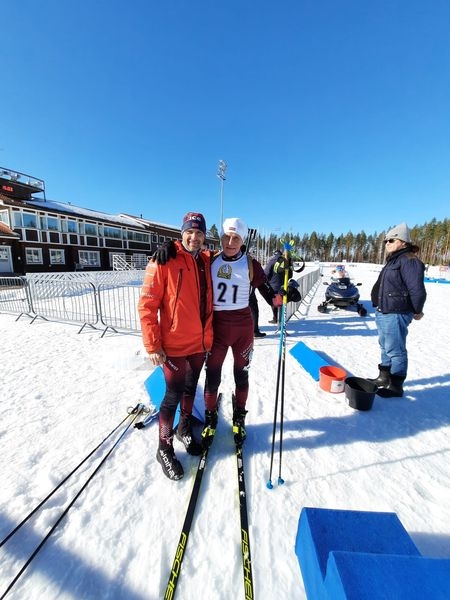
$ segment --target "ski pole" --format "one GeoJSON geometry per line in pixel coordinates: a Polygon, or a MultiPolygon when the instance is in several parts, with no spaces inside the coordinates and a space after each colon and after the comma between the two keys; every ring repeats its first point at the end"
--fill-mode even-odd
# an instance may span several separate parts
{"type": "Polygon", "coordinates": [[[272,479],[271,481],[275,446],[276,429],[279,397],[281,398],[280,407],[281,414],[280,419],[280,463],[278,483],[283,485],[284,481],[281,476],[282,440],[283,440],[284,406],[285,359],[286,343],[286,321],[287,295],[290,266],[290,250],[293,242],[289,243],[285,241],[284,246],[284,288],[283,303],[281,309],[280,341],[276,385],[276,391],[274,411],[274,418],[272,436],[271,454],[269,476],[267,484],[267,489],[273,489],[272,479]]]}
{"type": "MultiPolygon", "coordinates": [[[[280,330],[280,334],[279,353],[277,369],[276,388],[274,411],[273,427],[272,434],[271,454],[270,463],[269,476],[266,486],[267,484],[268,490],[273,488],[272,480],[271,482],[275,446],[276,428],[278,407],[279,389],[281,368],[282,344],[283,344],[282,339],[283,326],[280,330]]],[[[281,324],[284,320],[284,305],[282,305],[281,310],[281,324]]]]}
{"type": "Polygon", "coordinates": [[[138,404],[134,409],[128,409],[128,414],[94,449],[50,492],[41,502],[32,509],[29,513],[4,539],[0,541],[0,548],[41,508],[58,490],[99,448],[113,435],[128,418],[130,414],[133,414],[142,405],[138,404]]]}
{"type": "MultiPolygon", "coordinates": [[[[103,465],[131,426],[144,410],[143,404],[138,404],[131,414],[134,414],[133,418],[107,453],[76,494],[70,503],[66,507],[51,528],[32,553],[22,567],[9,584],[6,589],[0,597],[0,600],[3,600],[39,552],[54,531],[76,501],[103,465]]],[[[116,427],[114,431],[118,428],[116,427]]]]}
{"type": "Polygon", "coordinates": [[[283,325],[283,331],[282,336],[283,340],[282,349],[282,361],[281,384],[280,428],[279,457],[279,469],[278,484],[284,484],[284,481],[281,476],[283,443],[284,419],[284,403],[285,381],[286,348],[286,336],[287,338],[286,327],[287,299],[288,289],[288,284],[290,273],[290,251],[293,243],[292,240],[290,244],[286,243],[284,249],[285,264],[284,281],[284,289],[285,293],[283,297],[284,314],[283,325]]]}

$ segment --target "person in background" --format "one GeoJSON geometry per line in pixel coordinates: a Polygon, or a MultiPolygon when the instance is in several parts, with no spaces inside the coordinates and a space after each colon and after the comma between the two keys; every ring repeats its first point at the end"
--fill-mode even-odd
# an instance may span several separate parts
{"type": "Polygon", "coordinates": [[[406,342],[408,327],[412,320],[420,320],[424,316],[423,309],[426,299],[426,292],[424,282],[424,264],[416,255],[419,249],[411,240],[409,228],[405,223],[401,223],[387,232],[384,242],[386,246],[386,262],[371,292],[372,303],[376,310],[375,316],[381,353],[378,376],[370,380],[380,388],[377,393],[383,397],[401,397],[403,393],[403,384],[407,376],[408,360],[406,342]]]}
{"type": "Polygon", "coordinates": [[[178,480],[183,477],[183,468],[175,454],[173,446],[173,425],[177,407],[181,402],[181,412],[176,436],[183,444],[189,454],[198,455],[202,453],[202,445],[195,440],[192,433],[191,416],[199,376],[207,354],[211,350],[213,337],[212,324],[212,290],[209,252],[202,250],[206,233],[206,223],[202,214],[190,212],[184,216],[181,228],[181,240],[171,244],[171,260],[163,263],[152,261],[147,266],[138,307],[142,330],[143,341],[151,362],[155,366],[162,365],[166,386],[166,392],[160,407],[159,420],[159,443],[156,457],[164,473],[169,479],[178,480]]]}
{"type": "Polygon", "coordinates": [[[241,218],[226,218],[223,224],[221,235],[222,251],[211,260],[211,273],[213,289],[213,325],[214,337],[213,346],[206,363],[205,398],[205,426],[202,433],[203,446],[208,447],[211,443],[216,429],[218,418],[218,390],[221,380],[222,367],[229,348],[233,354],[233,370],[235,386],[233,413],[233,431],[235,443],[241,446],[246,438],[245,419],[247,413],[246,406],[249,389],[249,369],[253,350],[254,324],[249,303],[250,288],[257,288],[265,300],[271,305],[282,303],[282,297],[276,294],[268,282],[261,264],[255,259],[245,253],[244,242],[247,236],[247,226],[241,218]]]}
{"type": "Polygon", "coordinates": [[[259,310],[258,303],[256,295],[256,292],[254,288],[252,288],[249,298],[249,304],[252,314],[254,326],[254,338],[262,338],[266,336],[265,332],[260,331],[259,326],[259,310]]]}
{"type": "Polygon", "coordinates": [[[338,265],[331,271],[332,279],[337,280],[345,278],[349,278],[349,274],[346,270],[344,265],[338,265]]]}
{"type": "MultiPolygon", "coordinates": [[[[282,258],[282,252],[278,249],[276,249],[264,269],[264,271],[270,286],[277,294],[282,287],[284,282],[284,271],[277,272],[277,266],[279,263],[280,258],[282,258]]],[[[279,308],[275,306],[272,307],[273,316],[272,320],[269,321],[269,323],[274,324],[278,324],[279,308]]]]}

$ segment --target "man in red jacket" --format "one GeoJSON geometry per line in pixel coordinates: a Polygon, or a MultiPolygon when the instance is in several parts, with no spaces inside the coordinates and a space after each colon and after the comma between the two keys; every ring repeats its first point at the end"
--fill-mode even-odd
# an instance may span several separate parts
{"type": "Polygon", "coordinates": [[[212,346],[212,292],[210,262],[210,254],[202,250],[206,233],[206,223],[202,214],[190,212],[185,215],[181,229],[182,240],[175,242],[175,257],[164,265],[150,260],[147,267],[138,307],[144,345],[154,366],[162,365],[166,384],[166,392],[160,408],[159,423],[159,445],[156,457],[167,477],[176,481],[183,477],[183,468],[173,451],[173,426],[176,409],[181,402],[180,422],[177,428],[177,437],[184,445],[189,454],[200,455],[203,447],[192,436],[191,417],[198,379],[206,357],[212,346]]]}

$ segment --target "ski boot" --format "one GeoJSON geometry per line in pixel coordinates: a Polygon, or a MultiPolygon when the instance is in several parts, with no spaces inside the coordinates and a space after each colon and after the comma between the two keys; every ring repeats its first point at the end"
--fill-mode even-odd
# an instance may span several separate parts
{"type": "Polygon", "coordinates": [[[247,412],[245,409],[234,408],[233,415],[233,431],[235,444],[238,446],[242,446],[246,438],[245,419],[247,412]]]}
{"type": "Polygon", "coordinates": [[[202,446],[194,439],[192,431],[191,415],[187,414],[182,411],[180,416],[180,420],[176,432],[176,436],[179,441],[183,443],[188,454],[196,456],[200,455],[202,452],[202,446]]]}
{"type": "Polygon", "coordinates": [[[156,456],[157,460],[161,466],[164,474],[171,480],[180,480],[184,474],[183,467],[176,457],[174,451],[172,443],[173,437],[168,440],[160,440],[156,456]]]}
{"type": "Polygon", "coordinates": [[[216,430],[217,425],[218,421],[218,411],[216,410],[210,411],[205,409],[205,422],[204,427],[202,433],[202,446],[204,450],[205,450],[211,446],[216,430]]]}

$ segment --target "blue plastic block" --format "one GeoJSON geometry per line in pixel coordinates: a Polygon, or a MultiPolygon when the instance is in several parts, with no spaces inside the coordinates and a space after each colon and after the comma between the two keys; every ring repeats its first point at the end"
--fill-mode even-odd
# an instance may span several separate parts
{"type": "Polygon", "coordinates": [[[161,367],[156,367],[149,377],[145,380],[144,384],[148,394],[152,403],[155,408],[159,409],[164,396],[166,387],[163,370],[161,367]]]}
{"type": "MultiPolygon", "coordinates": [[[[166,389],[164,374],[162,367],[156,367],[149,377],[145,380],[144,385],[149,396],[153,406],[159,411],[166,389]]],[[[196,406],[196,402],[194,402],[193,411],[192,409],[193,416],[199,420],[202,424],[204,421],[204,409],[196,406]]],[[[176,413],[174,421],[174,428],[177,424],[179,419],[180,407],[178,407],[176,413]]]]}
{"type": "Polygon", "coordinates": [[[327,361],[320,357],[318,353],[311,349],[305,344],[303,342],[299,342],[290,349],[290,353],[311,376],[317,381],[319,381],[320,376],[319,367],[330,365],[327,361]]]}
{"type": "Polygon", "coordinates": [[[395,554],[420,556],[419,552],[395,513],[369,512],[314,508],[303,508],[300,516],[295,548],[302,574],[308,598],[314,599],[325,598],[323,585],[325,577],[329,552],[334,551],[363,552],[382,554],[395,554]]]}
{"type": "Polygon", "coordinates": [[[328,559],[327,570],[324,586],[327,598],[335,600],[447,600],[450,596],[450,559],[435,559],[413,556],[340,552],[331,552],[328,559]]]}

